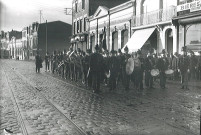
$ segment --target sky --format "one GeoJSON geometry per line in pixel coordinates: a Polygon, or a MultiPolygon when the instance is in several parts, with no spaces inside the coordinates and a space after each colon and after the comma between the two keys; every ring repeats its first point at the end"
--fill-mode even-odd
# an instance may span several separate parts
{"type": "Polygon", "coordinates": [[[41,24],[42,23],[44,23],[47,19],[47,22],[55,21],[59,20],[70,24],[72,23],[72,16],[64,14],[64,8],[72,8],[72,0],[0,0],[0,31],[2,30],[7,31],[16,30],[21,31],[23,28],[28,26],[32,24],[32,22],[40,22],[40,10],[42,10],[41,24]]]}

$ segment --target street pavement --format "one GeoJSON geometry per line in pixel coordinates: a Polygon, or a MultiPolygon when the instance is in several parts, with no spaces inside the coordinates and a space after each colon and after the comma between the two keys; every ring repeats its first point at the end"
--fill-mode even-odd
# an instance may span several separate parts
{"type": "Polygon", "coordinates": [[[3,128],[7,128],[16,133],[39,134],[66,134],[73,135],[80,134],[80,131],[89,135],[95,134],[98,135],[198,135],[200,130],[200,108],[201,94],[200,90],[201,86],[199,82],[191,82],[190,90],[184,90],[180,89],[179,81],[168,81],[166,89],[160,89],[158,81],[155,82],[154,89],[149,90],[145,88],[143,91],[137,91],[132,88],[133,84],[131,83],[130,92],[125,92],[120,82],[116,91],[110,92],[108,88],[102,85],[100,94],[95,94],[90,90],[86,89],[79,81],[75,83],[68,80],[63,79],[57,75],[46,72],[42,68],[41,73],[35,73],[35,66],[33,61],[0,60],[0,72],[1,78],[0,89],[1,94],[0,98],[1,120],[0,127],[1,133],[3,128]],[[16,116],[20,112],[23,122],[16,116]],[[7,121],[11,119],[14,121],[7,121]]]}

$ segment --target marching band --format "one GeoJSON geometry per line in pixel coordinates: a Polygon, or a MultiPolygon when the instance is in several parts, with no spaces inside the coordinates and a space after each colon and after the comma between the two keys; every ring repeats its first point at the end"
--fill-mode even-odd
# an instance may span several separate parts
{"type": "Polygon", "coordinates": [[[145,83],[145,87],[149,89],[154,89],[154,81],[159,77],[161,90],[166,88],[166,79],[175,80],[181,79],[181,89],[188,89],[188,82],[191,78],[196,79],[201,79],[201,52],[199,52],[200,56],[196,58],[194,54],[191,50],[190,55],[186,55],[189,53],[185,47],[182,48],[182,56],[177,53],[168,55],[164,50],[157,56],[149,51],[146,57],[143,57],[142,52],[139,50],[129,55],[129,50],[126,46],[124,49],[125,54],[121,52],[121,49],[118,49],[118,52],[113,50],[109,53],[107,50],[103,52],[96,44],[94,53],[91,52],[91,50],[87,50],[86,53],[79,49],[75,50],[71,47],[67,52],[65,51],[57,53],[55,50],[52,55],[46,54],[45,59],[46,71],[49,71],[49,63],[51,68],[52,73],[55,73],[66,79],[68,79],[76,82],[80,81],[88,88],[93,90],[93,92],[98,93],[100,92],[100,84],[103,83],[108,86],[110,91],[115,90],[120,83],[124,86],[126,92],[129,90],[130,85],[131,81],[134,85],[134,88],[139,91],[143,89],[145,83]]]}

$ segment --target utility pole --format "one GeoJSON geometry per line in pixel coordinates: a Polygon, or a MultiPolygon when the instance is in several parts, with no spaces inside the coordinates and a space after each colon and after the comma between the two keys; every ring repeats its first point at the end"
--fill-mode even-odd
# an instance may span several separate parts
{"type": "Polygon", "coordinates": [[[39,10],[40,14],[40,25],[41,23],[41,22],[42,10],[39,10]]]}
{"type": "Polygon", "coordinates": [[[47,19],[46,21],[46,54],[47,52],[47,19]]]}

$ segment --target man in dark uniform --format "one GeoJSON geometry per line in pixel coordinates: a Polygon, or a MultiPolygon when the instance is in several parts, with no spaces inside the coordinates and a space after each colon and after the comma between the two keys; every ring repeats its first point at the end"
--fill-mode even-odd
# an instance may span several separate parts
{"type": "Polygon", "coordinates": [[[115,52],[113,49],[111,52],[111,57],[109,59],[109,68],[110,72],[109,85],[110,91],[117,89],[116,88],[116,81],[117,77],[118,67],[119,64],[116,55],[115,57],[115,52]]]}
{"type": "Polygon", "coordinates": [[[124,84],[123,82],[125,90],[128,91],[129,90],[130,78],[130,74],[129,76],[126,72],[126,65],[128,61],[128,60],[131,56],[132,55],[128,54],[129,50],[127,46],[124,48],[125,53],[123,55],[123,72],[122,70],[123,74],[122,72],[123,76],[123,80],[124,84]]]}
{"type": "Polygon", "coordinates": [[[195,55],[193,51],[190,51],[190,58],[189,59],[190,63],[190,67],[189,80],[195,80],[196,79],[196,75],[197,63],[197,57],[196,59],[195,55]]]}
{"type": "Polygon", "coordinates": [[[189,63],[189,58],[187,56],[187,49],[186,47],[182,47],[182,53],[183,53],[181,57],[180,56],[178,65],[181,76],[181,82],[182,86],[181,89],[185,89],[183,88],[188,89],[189,89],[188,86],[188,72],[190,71],[189,69],[190,61],[189,63]]]}
{"type": "Polygon", "coordinates": [[[147,57],[145,60],[144,66],[145,72],[145,83],[146,87],[150,89],[153,88],[153,77],[151,75],[151,70],[154,69],[154,61],[152,56],[150,52],[149,54],[148,52],[147,57]]]}
{"type": "Polygon", "coordinates": [[[137,57],[139,58],[141,65],[141,67],[139,73],[139,77],[138,75],[139,79],[140,83],[139,81],[140,86],[140,90],[143,90],[143,80],[144,66],[144,58],[143,58],[141,50],[138,50],[137,53],[137,57]]]}
{"type": "Polygon", "coordinates": [[[117,58],[118,63],[117,68],[117,86],[120,81],[121,81],[123,85],[123,77],[122,72],[123,68],[122,70],[123,66],[123,57],[124,57],[121,51],[121,49],[118,49],[117,58]]]}
{"type": "Polygon", "coordinates": [[[103,57],[99,52],[99,47],[97,44],[95,47],[95,53],[91,54],[90,59],[89,68],[90,66],[90,71],[92,75],[92,86],[94,91],[92,91],[97,93],[100,92],[100,86],[101,74],[103,66],[103,57]]]}
{"type": "Polygon", "coordinates": [[[50,59],[49,53],[47,52],[45,56],[45,70],[46,68],[45,72],[49,71],[47,72],[49,72],[50,59]]]}
{"type": "Polygon", "coordinates": [[[165,72],[168,68],[169,64],[168,60],[165,55],[165,50],[162,50],[161,57],[160,59],[159,57],[157,64],[157,68],[159,69],[160,73],[159,75],[160,79],[160,87],[163,89],[165,89],[166,81],[166,76],[165,72]]]}
{"type": "Polygon", "coordinates": [[[37,55],[35,57],[36,71],[37,74],[37,72],[40,73],[40,68],[42,68],[42,60],[40,54],[39,56],[39,52],[37,52],[37,55]]]}
{"type": "Polygon", "coordinates": [[[174,70],[173,79],[173,80],[177,80],[179,76],[178,71],[178,60],[179,62],[178,54],[179,53],[175,52],[172,58],[172,65],[171,69],[174,70]]]}
{"type": "Polygon", "coordinates": [[[201,80],[201,51],[197,52],[199,53],[197,65],[197,79],[200,80],[201,80]]]}
{"type": "Polygon", "coordinates": [[[92,84],[92,77],[89,71],[89,63],[90,59],[91,51],[89,48],[86,52],[86,54],[83,60],[83,69],[85,82],[86,86],[88,86],[91,90],[92,84]]]}
{"type": "Polygon", "coordinates": [[[104,59],[103,63],[105,65],[103,67],[103,71],[101,75],[101,81],[103,81],[106,86],[108,86],[108,82],[109,82],[107,77],[106,77],[105,73],[108,73],[109,71],[109,58],[110,58],[108,50],[105,50],[104,53],[103,61],[104,59]]]}

